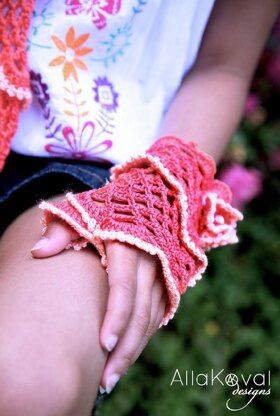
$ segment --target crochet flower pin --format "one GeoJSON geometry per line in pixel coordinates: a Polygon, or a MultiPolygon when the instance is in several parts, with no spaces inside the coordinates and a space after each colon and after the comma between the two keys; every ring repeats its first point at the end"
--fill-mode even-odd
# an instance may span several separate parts
{"type": "Polygon", "coordinates": [[[88,33],[83,34],[75,38],[75,29],[71,26],[67,32],[65,38],[65,42],[57,36],[53,35],[52,39],[56,46],[62,53],[62,54],[53,59],[49,64],[49,66],[58,66],[63,65],[63,75],[65,82],[72,75],[76,82],[78,82],[78,77],[77,73],[76,68],[83,70],[87,70],[87,66],[79,57],[89,54],[94,49],[87,47],[82,47],[89,37],[88,33]]]}

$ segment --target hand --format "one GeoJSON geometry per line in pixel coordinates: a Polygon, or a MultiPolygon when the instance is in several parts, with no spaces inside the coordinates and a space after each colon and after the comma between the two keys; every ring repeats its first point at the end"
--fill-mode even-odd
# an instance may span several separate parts
{"type": "MultiPolygon", "coordinates": [[[[101,380],[101,388],[108,393],[112,390],[120,378],[136,360],[150,339],[157,330],[162,320],[167,302],[167,296],[165,286],[160,273],[160,265],[158,259],[134,247],[121,243],[108,241],[105,245],[108,262],[108,273],[109,293],[106,313],[101,327],[100,340],[101,344],[109,353],[101,380]]],[[[40,258],[48,257],[60,253],[72,241],[80,237],[73,229],[61,221],[52,221],[49,226],[44,236],[32,249],[33,257],[40,258]]]]}

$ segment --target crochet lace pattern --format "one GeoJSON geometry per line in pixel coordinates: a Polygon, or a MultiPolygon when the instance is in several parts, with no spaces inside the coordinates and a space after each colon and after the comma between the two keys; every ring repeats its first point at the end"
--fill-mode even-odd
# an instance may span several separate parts
{"type": "Polygon", "coordinates": [[[64,201],[57,204],[42,202],[39,207],[44,210],[43,220],[44,228],[56,217],[63,219],[79,233],[80,239],[69,245],[78,250],[90,242],[95,246],[101,255],[104,268],[107,264],[104,240],[115,240],[133,245],[151,254],[159,257],[167,290],[169,301],[162,324],[166,324],[173,316],[179,304],[180,296],[190,286],[194,286],[207,266],[205,251],[218,246],[237,242],[236,229],[236,221],[242,219],[242,214],[231,206],[231,192],[227,185],[214,179],[215,169],[214,159],[199,150],[194,143],[184,143],[176,137],[165,137],[158,140],[146,153],[112,169],[111,183],[97,190],[91,190],[75,195],[68,193],[64,201]]]}
{"type": "Polygon", "coordinates": [[[31,99],[31,95],[29,79],[29,73],[27,67],[27,56],[26,52],[27,42],[27,33],[29,26],[34,0],[1,0],[0,3],[0,172],[2,169],[6,158],[9,152],[10,142],[16,131],[19,111],[27,106],[31,99]]]}

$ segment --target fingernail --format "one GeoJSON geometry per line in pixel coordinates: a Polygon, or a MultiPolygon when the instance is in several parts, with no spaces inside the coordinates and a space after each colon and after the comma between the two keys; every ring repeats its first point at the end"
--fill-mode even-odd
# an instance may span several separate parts
{"type": "Polygon", "coordinates": [[[105,346],[107,350],[107,351],[111,352],[115,347],[118,341],[118,337],[115,335],[112,335],[108,336],[108,337],[106,341],[105,346]]]}
{"type": "Polygon", "coordinates": [[[106,391],[100,384],[99,389],[100,394],[104,394],[106,391]]]}
{"type": "Polygon", "coordinates": [[[43,237],[32,247],[31,251],[33,251],[38,250],[42,248],[48,244],[49,240],[47,237],[43,237]]]}
{"type": "Polygon", "coordinates": [[[106,385],[106,393],[108,394],[113,390],[120,378],[120,375],[116,374],[112,374],[108,379],[106,385]]]}

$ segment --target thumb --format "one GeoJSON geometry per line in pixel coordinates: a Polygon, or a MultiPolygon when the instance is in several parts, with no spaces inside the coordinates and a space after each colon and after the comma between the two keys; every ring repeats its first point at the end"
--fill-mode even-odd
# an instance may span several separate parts
{"type": "Polygon", "coordinates": [[[42,258],[52,256],[57,254],[64,250],[67,245],[72,241],[79,237],[78,233],[66,224],[60,221],[55,220],[51,222],[43,236],[31,249],[32,256],[36,258],[42,258]]]}

